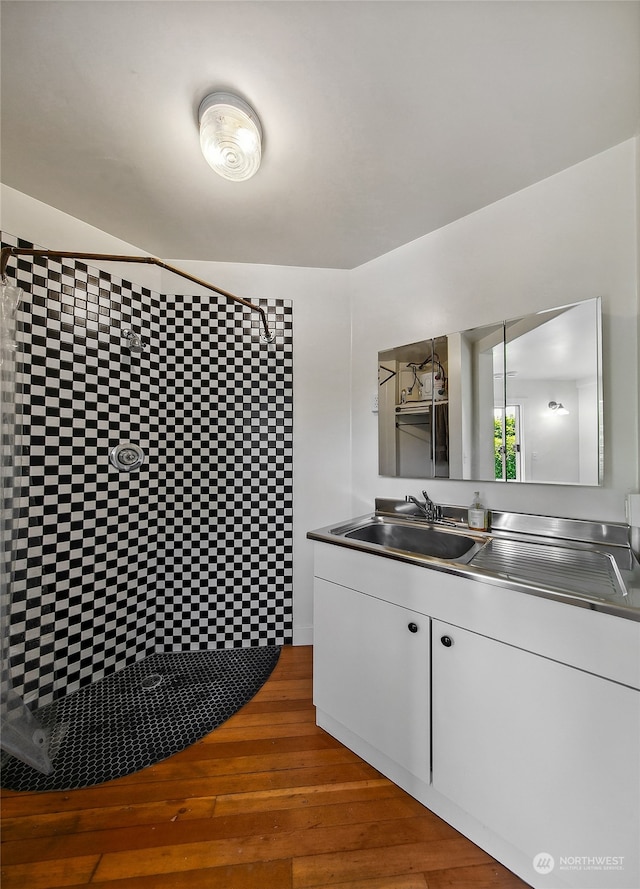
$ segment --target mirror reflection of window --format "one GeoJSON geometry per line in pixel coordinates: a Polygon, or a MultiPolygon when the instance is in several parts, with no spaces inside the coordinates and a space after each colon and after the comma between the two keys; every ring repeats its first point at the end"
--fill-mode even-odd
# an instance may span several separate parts
{"type": "Polygon", "coordinates": [[[521,405],[507,405],[505,409],[494,409],[494,442],[495,480],[524,481],[522,454],[521,415],[521,405]]]}

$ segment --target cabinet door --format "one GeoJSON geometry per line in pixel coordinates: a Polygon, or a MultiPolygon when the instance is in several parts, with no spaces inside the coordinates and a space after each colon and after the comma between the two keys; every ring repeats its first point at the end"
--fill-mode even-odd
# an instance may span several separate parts
{"type": "Polygon", "coordinates": [[[430,781],[429,619],[425,616],[327,581],[316,578],[314,602],[314,702],[318,708],[426,783],[430,781]]]}
{"type": "MultiPolygon", "coordinates": [[[[565,885],[586,888],[640,887],[638,867],[640,787],[640,694],[632,689],[439,621],[433,621],[433,786],[531,858],[542,852],[554,859],[553,872],[545,876],[545,886],[565,885]]],[[[532,882],[540,880],[532,868],[532,882]]]]}

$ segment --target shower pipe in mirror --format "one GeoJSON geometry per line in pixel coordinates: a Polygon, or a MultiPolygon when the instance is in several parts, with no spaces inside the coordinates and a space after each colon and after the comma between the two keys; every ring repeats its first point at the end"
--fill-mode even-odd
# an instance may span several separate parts
{"type": "Polygon", "coordinates": [[[154,265],[190,281],[229,300],[236,302],[259,314],[264,332],[262,338],[264,343],[273,343],[276,335],[270,331],[264,309],[243,298],[226,291],[163,261],[155,257],[108,254],[103,253],[69,252],[27,248],[6,247],[1,250],[0,277],[4,278],[8,262],[11,256],[23,255],[56,259],[69,259],[98,261],[124,262],[154,265]]]}

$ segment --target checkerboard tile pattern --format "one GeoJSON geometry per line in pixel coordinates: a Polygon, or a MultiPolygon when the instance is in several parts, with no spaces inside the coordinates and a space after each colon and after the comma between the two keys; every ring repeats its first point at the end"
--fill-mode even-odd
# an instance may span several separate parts
{"type": "MultiPolygon", "coordinates": [[[[12,257],[6,275],[25,291],[18,315],[16,370],[17,394],[15,460],[19,476],[10,505],[11,612],[10,635],[13,680],[17,692],[41,706],[153,653],[291,643],[292,633],[292,306],[285,300],[260,300],[277,337],[275,346],[260,344],[260,317],[222,298],[160,295],[77,261],[12,257]],[[139,443],[148,457],[139,472],[118,472],[107,460],[111,447],[125,441],[139,443]],[[142,353],[132,354],[123,343],[123,330],[138,332],[149,345],[142,353]]],[[[2,235],[2,246],[33,246],[10,235],[2,235]]]]}

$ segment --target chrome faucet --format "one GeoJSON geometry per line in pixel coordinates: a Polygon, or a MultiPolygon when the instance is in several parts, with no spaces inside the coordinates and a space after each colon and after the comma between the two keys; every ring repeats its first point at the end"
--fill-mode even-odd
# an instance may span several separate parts
{"type": "Polygon", "coordinates": [[[428,495],[423,489],[422,494],[424,498],[424,503],[422,503],[415,497],[408,494],[405,498],[406,502],[411,502],[419,509],[429,522],[434,522],[442,519],[442,510],[440,506],[434,503],[428,495]]]}

